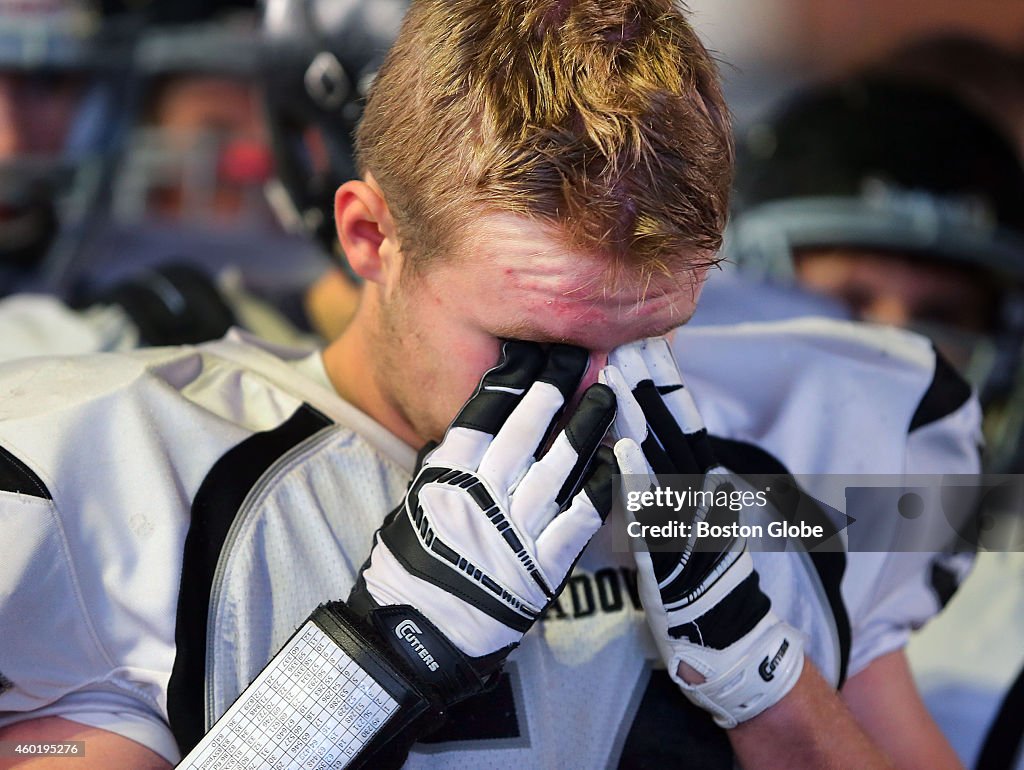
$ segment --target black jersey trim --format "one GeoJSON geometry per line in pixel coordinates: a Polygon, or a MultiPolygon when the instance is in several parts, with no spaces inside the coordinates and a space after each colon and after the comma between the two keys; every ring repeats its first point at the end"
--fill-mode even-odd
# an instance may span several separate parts
{"type": "MultiPolygon", "coordinates": [[[[837,687],[841,689],[846,679],[851,649],[852,633],[849,616],[841,592],[841,582],[846,570],[846,554],[840,551],[831,552],[809,551],[808,554],[820,580],[831,609],[839,642],[839,674],[837,687]]],[[[780,460],[759,446],[746,442],[711,435],[710,439],[715,456],[728,469],[736,473],[792,475],[780,460]]],[[[831,527],[829,520],[823,514],[821,523],[831,527]]],[[[800,489],[794,480],[793,487],[800,489]]]]}
{"type": "Polygon", "coordinates": [[[945,607],[956,593],[961,585],[961,578],[957,571],[936,560],[931,563],[929,578],[931,587],[941,608],[945,607]]]}
{"type": "Polygon", "coordinates": [[[225,539],[246,496],[268,469],[287,452],[322,429],[332,424],[331,420],[307,404],[302,404],[290,418],[275,429],[254,434],[229,450],[213,465],[200,486],[191,506],[191,523],[185,541],[175,632],[176,654],[168,686],[167,702],[170,725],[182,755],[186,755],[205,734],[205,699],[204,695],[207,625],[213,578],[225,539]]]}
{"type": "Polygon", "coordinates": [[[960,409],[971,397],[971,387],[937,349],[933,347],[935,358],[935,366],[932,379],[913,416],[908,430],[911,432],[917,429],[936,422],[960,409]]]}
{"type": "Polygon", "coordinates": [[[52,495],[39,477],[23,462],[4,448],[0,446],[0,491],[27,495],[43,499],[52,500],[52,495]]]}
{"type": "Polygon", "coordinates": [[[1016,761],[1024,749],[1024,720],[1020,717],[1024,709],[1024,668],[1006,694],[986,736],[974,770],[1010,770],[1016,766],[1016,761]]]}
{"type": "Polygon", "coordinates": [[[609,764],[621,770],[652,770],[656,768],[699,768],[703,770],[733,770],[737,765],[726,731],[716,725],[710,714],[685,698],[663,668],[642,671],[640,682],[625,716],[628,726],[617,737],[609,764]]]}

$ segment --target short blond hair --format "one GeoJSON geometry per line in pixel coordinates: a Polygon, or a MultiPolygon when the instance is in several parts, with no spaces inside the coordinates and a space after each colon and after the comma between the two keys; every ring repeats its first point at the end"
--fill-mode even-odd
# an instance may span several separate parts
{"type": "Polygon", "coordinates": [[[733,151],[729,118],[715,63],[673,0],[413,0],[399,36],[374,84],[356,140],[360,172],[371,172],[387,198],[405,251],[419,264],[457,248],[470,234],[465,226],[474,214],[494,212],[521,214],[557,228],[569,247],[606,255],[620,266],[667,273],[707,260],[720,248],[733,172],[733,151]]]}

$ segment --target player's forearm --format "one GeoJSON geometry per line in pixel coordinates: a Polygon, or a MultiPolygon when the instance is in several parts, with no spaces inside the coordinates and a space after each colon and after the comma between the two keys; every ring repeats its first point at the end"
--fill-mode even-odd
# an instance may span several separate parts
{"type": "Polygon", "coordinates": [[[955,752],[930,715],[917,690],[905,655],[902,650],[889,653],[874,660],[865,668],[848,679],[839,696],[846,707],[872,741],[886,753],[901,770],[963,770],[963,766],[955,752]]]}
{"type": "Polygon", "coordinates": [[[785,697],[756,717],[728,731],[730,741],[742,767],[748,770],[792,770],[796,768],[870,770],[894,767],[861,730],[849,712],[809,660],[805,660],[802,672],[796,684],[785,697]]]}
{"type": "Polygon", "coordinates": [[[110,768],[131,768],[135,770],[171,770],[171,765],[152,750],[119,734],[58,717],[41,717],[16,723],[0,729],[0,741],[8,748],[0,757],[0,770],[15,768],[19,770],[64,770],[70,767],[76,770],[106,770],[110,768]],[[12,747],[63,743],[77,743],[82,746],[76,755],[50,756],[27,753],[15,753],[12,747]]]}

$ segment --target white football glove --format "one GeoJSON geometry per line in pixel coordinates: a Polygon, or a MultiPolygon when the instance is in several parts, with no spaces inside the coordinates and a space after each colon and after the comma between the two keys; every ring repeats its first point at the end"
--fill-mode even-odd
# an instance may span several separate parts
{"type": "MultiPolygon", "coordinates": [[[[505,341],[500,362],[483,377],[478,389],[450,426],[442,442],[422,460],[402,504],[388,518],[375,537],[373,548],[347,603],[375,626],[394,645],[396,623],[409,619],[419,630],[419,641],[439,631],[482,676],[494,671],[558,594],[576,560],[609,513],[612,501],[611,478],[616,468],[611,450],[599,446],[615,416],[615,397],[605,385],[591,386],[542,457],[541,453],[587,368],[587,351],[557,344],[546,353],[538,344],[505,341]]],[[[425,670],[428,680],[437,672],[425,670]]],[[[395,644],[402,651],[410,645],[395,644]]]]}
{"type": "MultiPolygon", "coordinates": [[[[715,549],[697,548],[696,523],[704,518],[738,517],[727,510],[696,508],[689,533],[678,552],[666,553],[634,549],[638,570],[638,584],[646,616],[670,676],[690,700],[711,713],[719,727],[730,728],[752,718],[780,700],[795,685],[804,664],[802,635],[772,613],[770,600],[760,589],[757,571],[742,539],[728,538],[715,549]],[[703,683],[691,684],[678,675],[679,663],[686,663],[703,677],[703,683]]],[[[612,352],[600,378],[614,390],[619,408],[614,427],[621,440],[614,447],[623,478],[623,490],[647,491],[658,484],[658,478],[674,474],[703,475],[702,489],[713,490],[735,481],[716,461],[702,419],[677,369],[667,339],[653,338],[621,347],[612,352]]],[[[627,522],[635,519],[626,509],[627,522]]]]}

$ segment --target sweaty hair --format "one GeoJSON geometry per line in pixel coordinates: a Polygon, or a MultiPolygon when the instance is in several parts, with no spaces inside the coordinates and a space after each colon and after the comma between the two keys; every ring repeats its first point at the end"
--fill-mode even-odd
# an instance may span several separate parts
{"type": "Polygon", "coordinates": [[[415,267],[467,244],[469,218],[485,213],[517,213],[554,228],[568,247],[607,256],[613,266],[643,273],[670,272],[713,261],[726,220],[733,165],[730,124],[715,64],[674,0],[414,0],[398,37],[373,86],[357,137],[357,157],[361,173],[371,172],[387,198],[404,248],[415,267]]]}

